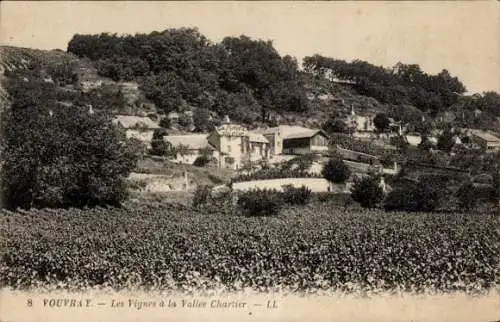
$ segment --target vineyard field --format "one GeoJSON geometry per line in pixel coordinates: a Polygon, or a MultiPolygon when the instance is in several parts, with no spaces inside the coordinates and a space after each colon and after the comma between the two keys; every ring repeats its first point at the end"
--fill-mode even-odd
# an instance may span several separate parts
{"type": "Polygon", "coordinates": [[[448,292],[479,293],[491,291],[499,285],[499,244],[498,217],[492,214],[431,213],[427,214],[385,213],[378,210],[336,209],[327,205],[311,205],[288,209],[276,217],[245,217],[232,215],[199,213],[187,207],[153,206],[138,206],[122,209],[60,210],[0,211],[0,286],[16,289],[45,288],[49,289],[80,290],[95,288],[157,290],[177,292],[202,292],[216,289],[231,292],[249,289],[260,292],[326,293],[331,292],[411,292],[415,293],[448,292]]]}

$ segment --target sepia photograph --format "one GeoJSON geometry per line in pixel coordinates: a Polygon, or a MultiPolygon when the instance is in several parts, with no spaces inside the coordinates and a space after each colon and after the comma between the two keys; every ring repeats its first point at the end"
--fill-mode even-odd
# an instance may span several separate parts
{"type": "Polygon", "coordinates": [[[45,321],[339,321],[500,322],[500,1],[390,1],[1,1],[0,14],[0,322],[45,321]]]}

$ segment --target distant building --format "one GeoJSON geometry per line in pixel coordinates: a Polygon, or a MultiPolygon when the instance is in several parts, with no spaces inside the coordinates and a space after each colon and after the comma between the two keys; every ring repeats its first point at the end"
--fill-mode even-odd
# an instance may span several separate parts
{"type": "Polygon", "coordinates": [[[472,129],[468,131],[472,142],[477,145],[486,152],[491,152],[500,151],[500,138],[492,133],[480,130],[472,129]]]}
{"type": "Polygon", "coordinates": [[[171,121],[177,122],[179,119],[179,113],[178,113],[174,111],[168,113],[167,118],[171,121]]]}
{"type": "Polygon", "coordinates": [[[116,124],[122,128],[125,132],[127,138],[133,138],[138,140],[142,142],[149,148],[151,148],[151,143],[153,135],[155,129],[160,128],[160,126],[155,122],[148,117],[133,116],[127,115],[118,115],[112,120],[113,124],[116,124]]]}
{"type": "Polygon", "coordinates": [[[261,133],[249,132],[247,139],[243,140],[246,145],[246,149],[248,152],[246,158],[246,160],[253,162],[259,161],[264,159],[268,159],[270,156],[270,143],[261,133]]]}
{"type": "Polygon", "coordinates": [[[328,151],[329,143],[329,136],[325,131],[317,129],[311,129],[299,126],[293,126],[281,125],[279,126],[259,131],[270,143],[270,152],[272,155],[289,154],[300,154],[319,153],[328,151]]]}
{"type": "Polygon", "coordinates": [[[356,113],[353,106],[351,106],[351,111],[344,121],[346,123],[347,127],[351,129],[352,131],[361,132],[374,132],[375,130],[375,126],[373,122],[375,116],[371,115],[363,116],[356,113]]]}
{"type": "Polygon", "coordinates": [[[196,159],[205,153],[209,152],[209,156],[216,158],[218,158],[218,151],[208,142],[208,138],[206,134],[197,134],[193,135],[165,136],[163,138],[166,143],[175,148],[178,147],[183,146],[182,150],[177,152],[172,161],[180,163],[193,164],[196,159]]]}
{"type": "Polygon", "coordinates": [[[247,162],[249,162],[268,159],[269,155],[269,142],[261,133],[250,132],[244,127],[240,125],[231,123],[228,117],[226,116],[223,124],[215,129],[208,137],[208,141],[218,152],[219,157],[218,160],[219,167],[224,168],[232,168],[236,169],[241,168],[247,162]]]}
{"type": "MultiPolygon", "coordinates": [[[[254,164],[269,160],[278,155],[286,154],[291,155],[328,152],[329,146],[329,137],[323,130],[304,128],[306,127],[283,125],[273,128],[250,131],[241,125],[232,123],[227,116],[221,126],[216,127],[211,133],[205,134],[165,136],[163,140],[173,147],[182,147],[174,158],[175,162],[192,164],[199,156],[210,151],[210,155],[217,160],[218,167],[238,169],[250,164],[254,164]]],[[[135,122],[127,122],[128,118],[121,120],[129,126],[135,122]]]]}

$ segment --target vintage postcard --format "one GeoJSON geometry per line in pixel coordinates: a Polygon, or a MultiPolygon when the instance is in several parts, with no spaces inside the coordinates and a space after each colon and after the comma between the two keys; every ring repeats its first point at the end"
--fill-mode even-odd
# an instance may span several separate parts
{"type": "Polygon", "coordinates": [[[492,322],[500,319],[500,1],[427,2],[289,1],[108,1],[1,1],[0,10],[0,322],[44,321],[353,321],[492,322]]]}

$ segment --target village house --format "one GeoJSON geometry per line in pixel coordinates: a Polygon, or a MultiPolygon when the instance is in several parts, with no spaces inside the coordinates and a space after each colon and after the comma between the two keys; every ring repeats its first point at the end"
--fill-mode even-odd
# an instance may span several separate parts
{"type": "Polygon", "coordinates": [[[208,138],[207,134],[196,134],[194,135],[163,136],[163,138],[166,143],[176,151],[173,161],[178,163],[193,164],[198,157],[204,155],[218,159],[218,151],[208,142],[208,138]]]}
{"type": "Polygon", "coordinates": [[[218,165],[222,168],[230,168],[237,169],[242,167],[245,163],[268,159],[269,153],[269,143],[264,136],[259,133],[250,132],[244,127],[240,125],[231,123],[228,117],[226,116],[222,125],[216,128],[208,137],[208,141],[218,152],[218,165]]]}
{"type": "MultiPolygon", "coordinates": [[[[164,136],[163,140],[175,151],[173,162],[192,164],[199,157],[207,154],[215,159],[218,167],[239,169],[248,165],[257,164],[263,161],[267,161],[278,155],[291,155],[328,152],[329,146],[329,137],[323,130],[294,126],[282,125],[272,128],[250,131],[241,125],[232,123],[227,116],[222,124],[214,129],[211,133],[205,134],[164,136]]],[[[142,120],[147,118],[121,116],[115,120],[129,131],[128,137],[133,137],[136,132],[158,127],[153,121],[142,120]]],[[[151,131],[149,142],[153,136],[151,131]]],[[[145,135],[142,139],[146,140],[145,135]]]]}
{"type": "Polygon", "coordinates": [[[293,126],[282,125],[262,130],[260,132],[270,143],[270,151],[271,155],[292,154],[298,154],[321,153],[328,151],[329,141],[329,136],[323,130],[315,129],[311,129],[299,126],[293,126]]]}
{"type": "Polygon", "coordinates": [[[149,148],[151,148],[151,143],[153,136],[154,130],[159,128],[159,125],[148,117],[135,116],[127,115],[118,115],[112,120],[113,124],[116,124],[124,130],[127,138],[133,138],[138,140],[145,144],[149,148]]]}
{"type": "Polygon", "coordinates": [[[468,132],[472,143],[477,145],[486,152],[493,152],[500,151],[500,138],[496,136],[492,133],[480,130],[470,129],[468,132]]]}

